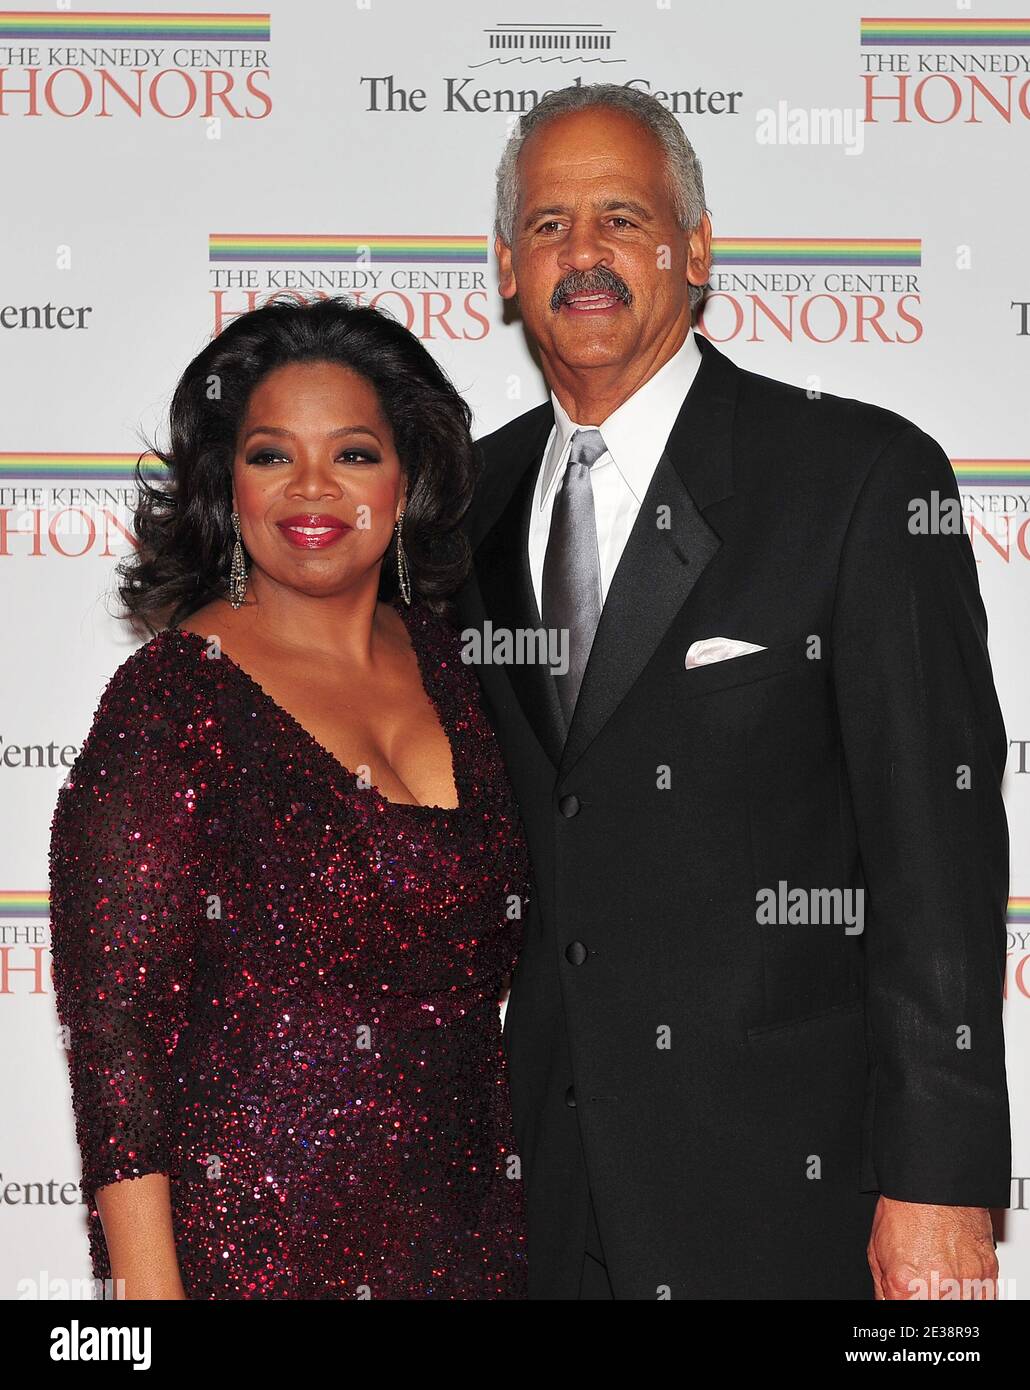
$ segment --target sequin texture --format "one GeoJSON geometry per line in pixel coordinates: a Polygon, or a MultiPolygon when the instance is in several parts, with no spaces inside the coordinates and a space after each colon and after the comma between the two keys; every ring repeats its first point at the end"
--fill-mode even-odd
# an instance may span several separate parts
{"type": "Polygon", "coordinates": [[[50,848],[53,963],[58,1012],[65,1027],[94,1277],[108,1278],[110,1267],[94,1194],[104,1184],[153,1172],[169,1173],[174,1233],[184,1287],[192,1299],[494,1299],[526,1296],[522,1189],[512,1133],[497,1001],[501,982],[516,958],[530,887],[525,840],[501,757],[455,633],[419,603],[403,613],[429,697],[451,742],[458,808],[400,805],[360,786],[348,771],[228,657],[210,660],[205,639],[170,627],[134,652],[112,676],[54,813],[50,848]]]}

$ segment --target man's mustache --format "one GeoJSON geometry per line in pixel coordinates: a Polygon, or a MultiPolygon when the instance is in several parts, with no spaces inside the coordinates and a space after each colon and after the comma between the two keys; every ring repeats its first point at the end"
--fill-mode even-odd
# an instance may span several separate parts
{"type": "Polygon", "coordinates": [[[604,293],[613,295],[627,305],[632,304],[633,296],[627,284],[618,274],[606,267],[597,267],[591,270],[580,272],[571,272],[562,279],[555,288],[550,299],[550,308],[556,313],[568,299],[578,295],[593,293],[604,293]]]}

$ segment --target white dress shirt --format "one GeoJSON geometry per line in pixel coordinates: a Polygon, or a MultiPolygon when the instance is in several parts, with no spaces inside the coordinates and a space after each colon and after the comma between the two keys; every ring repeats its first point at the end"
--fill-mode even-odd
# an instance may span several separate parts
{"type": "Polygon", "coordinates": [[[595,425],[572,421],[552,391],[555,424],[546,445],[534,490],[528,540],[529,565],[539,612],[542,600],[542,575],[554,501],[565,474],[573,434],[578,428],[599,428],[608,450],[595,461],[590,470],[596,526],[603,603],[624,548],[685,397],[700,365],[700,352],[691,328],[679,350],[605,420],[595,425]]]}

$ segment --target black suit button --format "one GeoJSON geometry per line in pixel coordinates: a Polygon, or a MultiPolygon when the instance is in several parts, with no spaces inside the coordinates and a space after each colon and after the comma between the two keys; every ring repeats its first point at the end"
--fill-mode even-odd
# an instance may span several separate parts
{"type": "Polygon", "coordinates": [[[569,1085],[565,1094],[565,1104],[570,1107],[575,1107],[577,1102],[576,1101],[574,1086],[569,1085]]]}
{"type": "Polygon", "coordinates": [[[565,957],[570,964],[577,966],[582,965],[587,960],[589,952],[585,945],[581,942],[575,941],[566,946],[565,953],[565,957]]]}
{"type": "Polygon", "coordinates": [[[579,812],[580,804],[578,797],[573,794],[567,794],[560,799],[559,804],[559,809],[564,817],[570,818],[574,816],[579,812]]]}

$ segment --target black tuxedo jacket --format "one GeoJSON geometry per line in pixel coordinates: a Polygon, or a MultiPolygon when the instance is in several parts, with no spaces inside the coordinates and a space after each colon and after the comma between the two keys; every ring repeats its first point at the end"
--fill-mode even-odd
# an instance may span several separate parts
{"type": "MultiPolygon", "coordinates": [[[[871,1298],[865,1251],[877,1192],[913,1203],[1007,1206],[1010,1152],[1002,1021],[1008,841],[1000,787],[1007,746],[986,647],[986,622],[969,541],[954,525],[955,479],[941,447],[901,415],[853,400],[806,392],[741,369],[700,334],[701,360],[610,587],[567,738],[550,670],[542,664],[481,664],[478,671],[523,815],[536,881],[504,1030],[527,1197],[531,1297],[577,1297],[590,1191],[615,1298],[871,1298]],[[688,670],[687,648],[710,636],[745,640],[765,649],[688,670]],[[765,889],[781,903],[797,888],[811,908],[759,913],[765,889]]],[[[463,629],[538,627],[525,544],[531,495],[554,414],[547,402],[481,441],[485,470],[468,524],[475,572],[458,597],[463,629]]]]}

